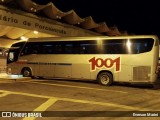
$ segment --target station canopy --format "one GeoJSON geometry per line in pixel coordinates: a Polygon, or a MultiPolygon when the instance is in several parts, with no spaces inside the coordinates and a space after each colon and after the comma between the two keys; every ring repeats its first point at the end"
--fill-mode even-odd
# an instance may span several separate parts
{"type": "Polygon", "coordinates": [[[36,37],[50,37],[71,36],[89,36],[100,35],[113,36],[124,35],[124,34],[120,32],[116,26],[112,27],[108,27],[106,23],[105,22],[97,23],[93,20],[92,16],[84,17],[86,18],[81,18],[74,10],[70,10],[66,12],[64,12],[60,10],[51,2],[47,4],[43,5],[39,4],[36,3],[31,0],[0,0],[0,38],[1,36],[0,43],[0,47],[10,43],[9,41],[13,42],[16,40],[32,38],[36,37]]]}

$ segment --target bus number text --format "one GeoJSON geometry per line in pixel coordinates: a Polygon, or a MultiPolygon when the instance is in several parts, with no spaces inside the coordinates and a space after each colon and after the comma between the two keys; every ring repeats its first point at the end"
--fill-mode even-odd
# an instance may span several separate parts
{"type": "Polygon", "coordinates": [[[116,72],[120,71],[120,57],[117,58],[113,60],[114,59],[108,58],[104,59],[100,58],[96,58],[94,57],[90,59],[89,62],[91,62],[91,70],[96,70],[96,68],[103,68],[101,67],[109,68],[113,67],[114,64],[116,68],[116,70],[115,68],[116,72]]]}

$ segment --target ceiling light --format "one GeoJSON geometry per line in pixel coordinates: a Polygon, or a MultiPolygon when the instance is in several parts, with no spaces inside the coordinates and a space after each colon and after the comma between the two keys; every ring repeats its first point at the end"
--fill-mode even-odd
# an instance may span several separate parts
{"type": "Polygon", "coordinates": [[[37,31],[33,31],[34,34],[38,34],[40,32],[37,31]]]}
{"type": "Polygon", "coordinates": [[[23,40],[27,41],[29,39],[27,37],[23,36],[21,36],[20,39],[23,40]]]}

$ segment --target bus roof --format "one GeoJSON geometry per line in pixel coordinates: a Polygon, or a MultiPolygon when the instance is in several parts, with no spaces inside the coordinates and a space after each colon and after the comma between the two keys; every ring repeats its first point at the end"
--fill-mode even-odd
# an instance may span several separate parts
{"type": "Polygon", "coordinates": [[[28,39],[28,42],[37,42],[52,41],[76,41],[91,40],[97,40],[101,39],[101,40],[105,39],[106,41],[106,39],[110,40],[115,39],[127,39],[142,38],[150,38],[157,39],[158,41],[158,37],[155,35],[135,35],[133,36],[93,36],[79,37],[48,37],[36,38],[32,38],[28,39]]]}

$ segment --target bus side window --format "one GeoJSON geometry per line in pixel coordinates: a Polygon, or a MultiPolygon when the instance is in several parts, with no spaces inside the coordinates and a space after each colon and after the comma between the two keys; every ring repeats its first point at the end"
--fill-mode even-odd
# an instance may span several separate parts
{"type": "Polygon", "coordinates": [[[27,46],[25,46],[21,53],[21,56],[29,54],[29,47],[27,46]]]}
{"type": "Polygon", "coordinates": [[[31,54],[40,54],[41,53],[40,49],[40,45],[33,45],[31,48],[31,54]]]}
{"type": "Polygon", "coordinates": [[[32,53],[33,54],[37,54],[39,52],[37,50],[33,50],[32,53]]]}
{"type": "Polygon", "coordinates": [[[87,46],[83,45],[81,45],[80,48],[80,54],[87,54],[88,53],[87,46]]]}
{"type": "Polygon", "coordinates": [[[94,41],[87,41],[85,44],[85,42],[80,44],[80,54],[97,54],[101,52],[102,50],[101,51],[101,46],[97,45],[98,44],[94,41]]]}
{"type": "Polygon", "coordinates": [[[89,53],[90,49],[90,43],[89,42],[87,43],[81,43],[80,46],[80,54],[89,54],[90,52],[89,53]]]}
{"type": "Polygon", "coordinates": [[[62,54],[62,45],[58,44],[54,47],[56,48],[55,51],[56,54],[62,54]]]}
{"type": "Polygon", "coordinates": [[[71,44],[66,44],[65,47],[65,51],[64,49],[65,54],[72,54],[73,45],[71,44]]]}
{"type": "Polygon", "coordinates": [[[72,52],[75,54],[79,54],[80,53],[79,46],[78,45],[74,45],[72,48],[72,52]]]}
{"type": "Polygon", "coordinates": [[[102,46],[104,55],[105,54],[126,54],[126,45],[124,44],[124,40],[113,40],[109,41],[104,41],[104,44],[102,46]]]}
{"type": "Polygon", "coordinates": [[[41,54],[51,54],[53,50],[52,51],[52,46],[50,45],[43,45],[42,48],[41,54]]]}

